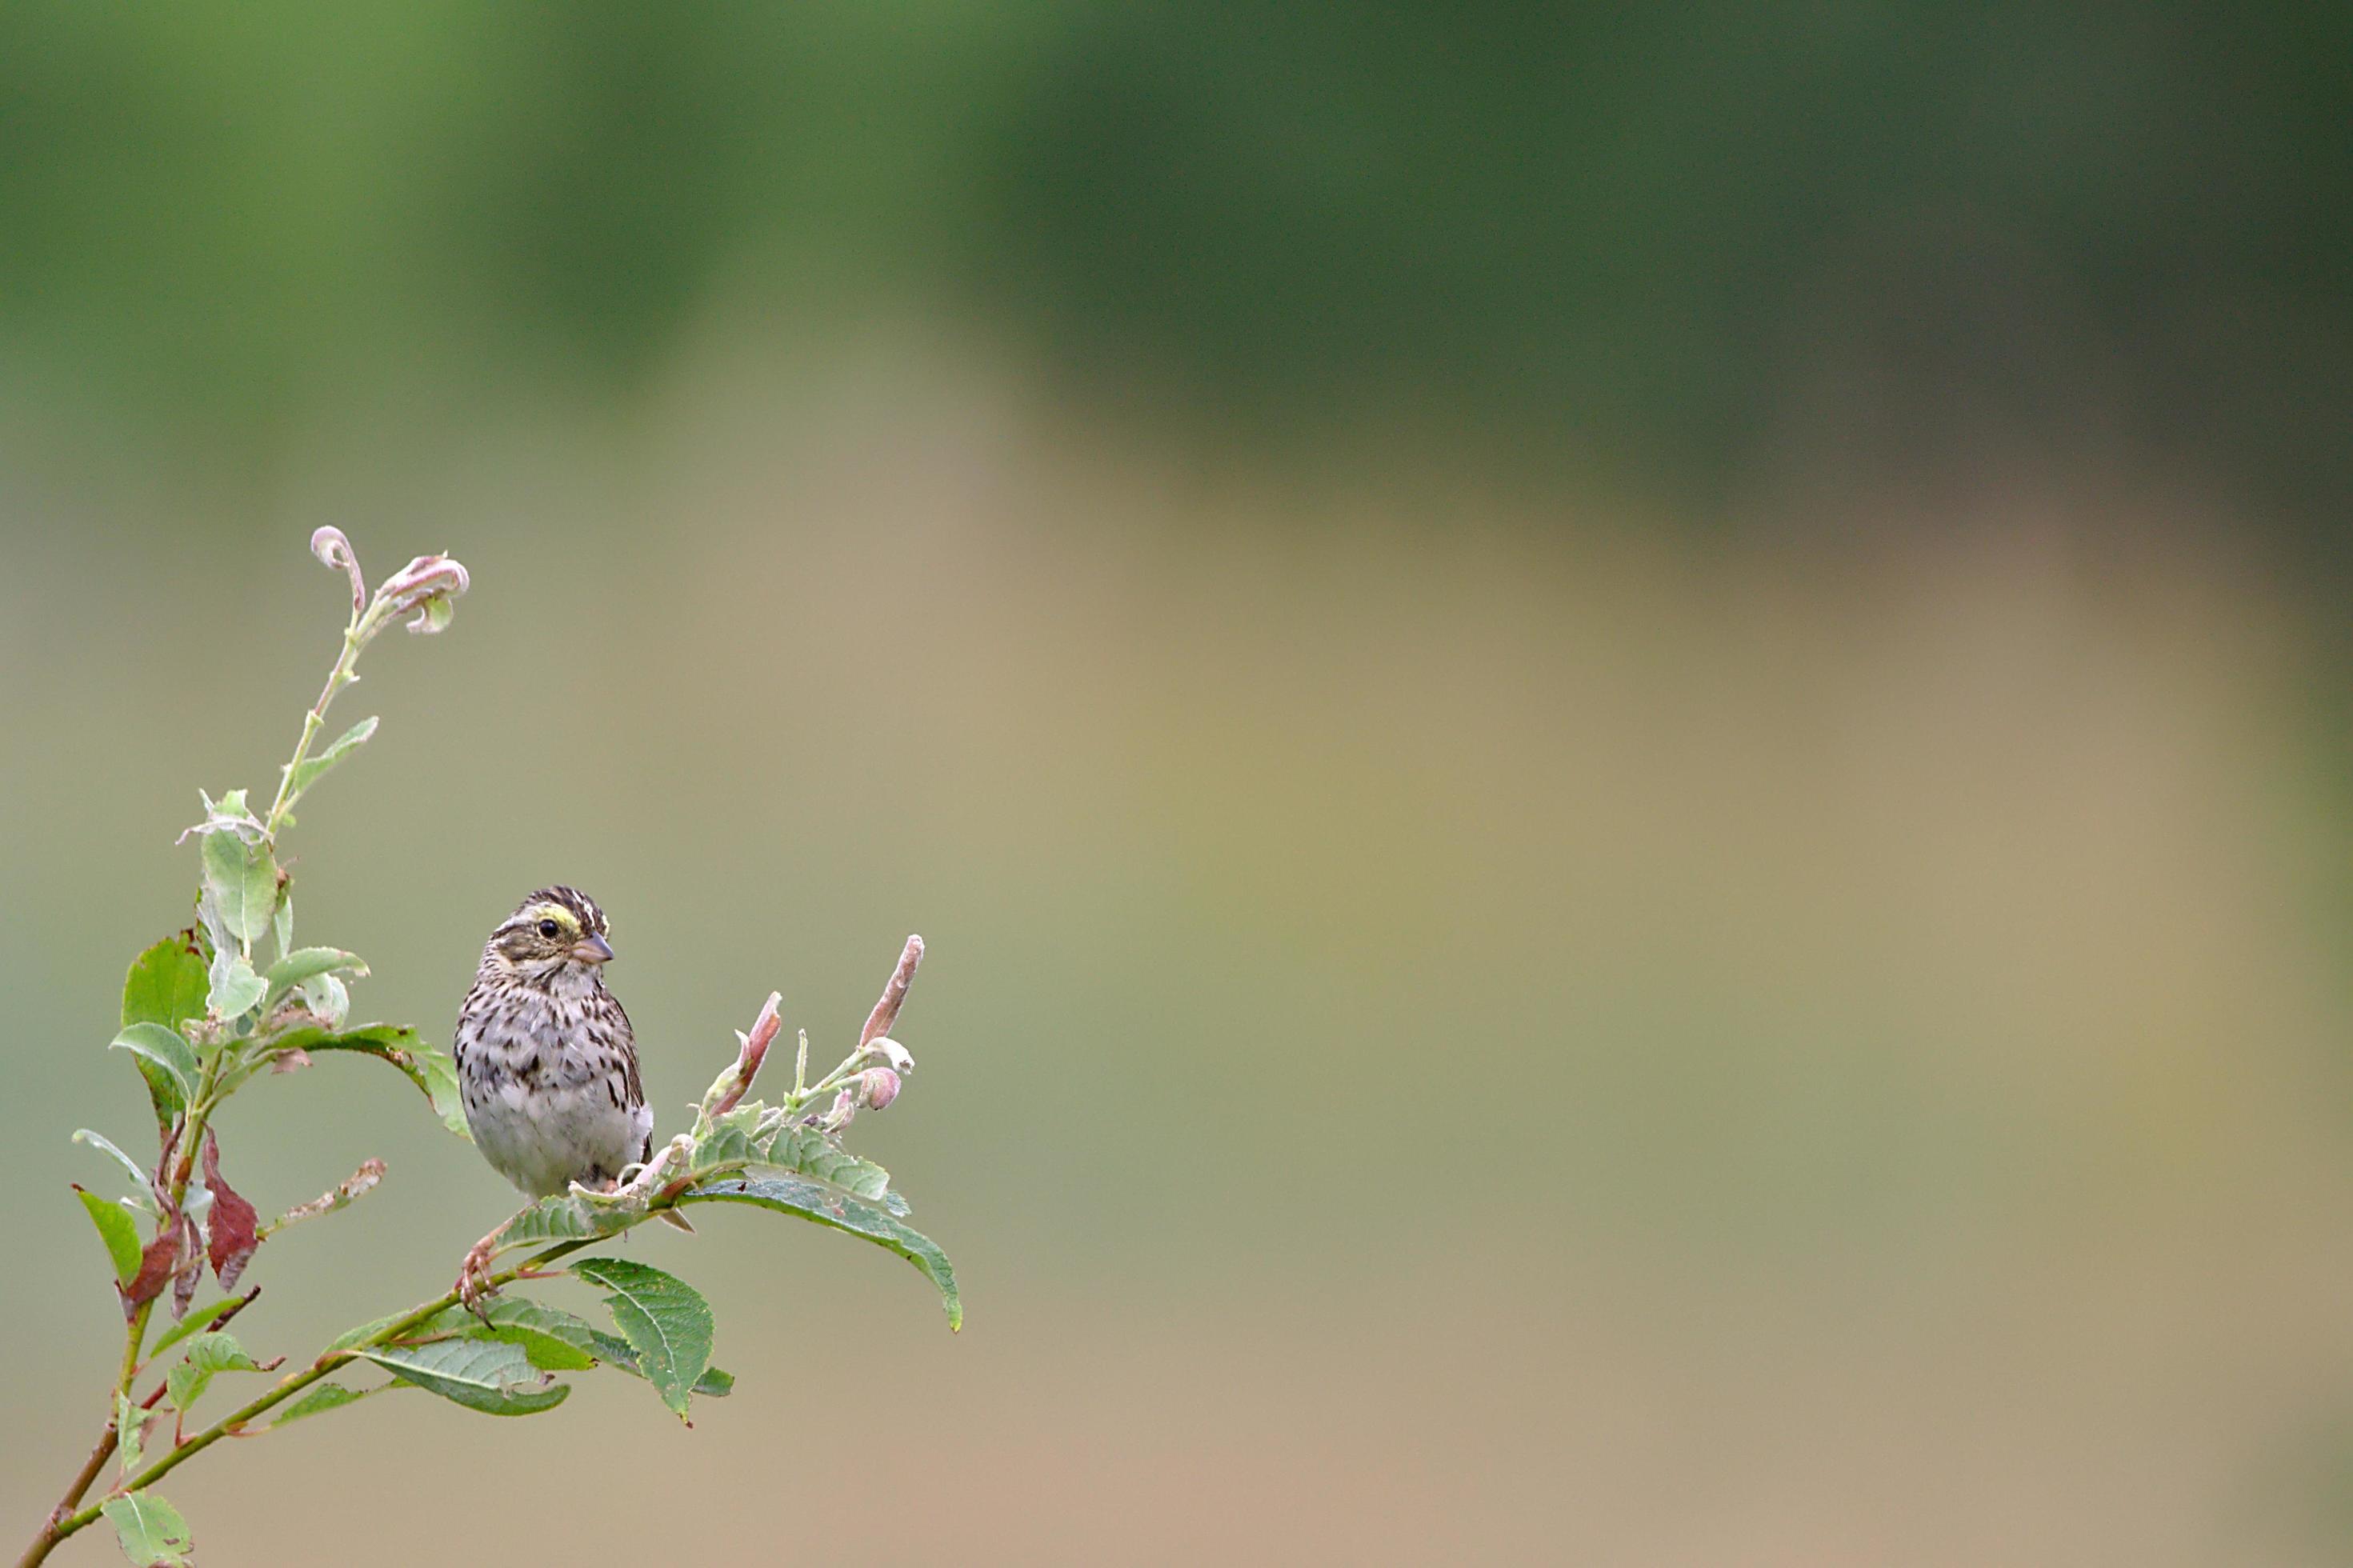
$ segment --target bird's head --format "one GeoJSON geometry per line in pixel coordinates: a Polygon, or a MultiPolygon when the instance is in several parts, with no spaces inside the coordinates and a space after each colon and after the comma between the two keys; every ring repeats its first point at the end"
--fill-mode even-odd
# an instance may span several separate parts
{"type": "Polygon", "coordinates": [[[491,934],[485,951],[485,962],[533,978],[543,979],[565,972],[586,976],[614,957],[604,913],[595,901],[575,889],[555,885],[532,893],[491,934]]]}

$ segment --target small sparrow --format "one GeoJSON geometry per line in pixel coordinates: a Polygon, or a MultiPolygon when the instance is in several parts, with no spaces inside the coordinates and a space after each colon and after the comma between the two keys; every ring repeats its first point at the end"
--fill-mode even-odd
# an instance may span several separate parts
{"type": "Polygon", "coordinates": [[[603,1190],[617,1185],[627,1167],[650,1158],[652,1114],[645,1098],[628,1016],[604,984],[603,966],[614,957],[605,915],[594,901],[575,889],[557,885],[533,892],[488,938],[473,985],[461,1004],[453,1047],[464,1106],[476,1145],[493,1167],[533,1199],[565,1193],[573,1183],[603,1190]]]}

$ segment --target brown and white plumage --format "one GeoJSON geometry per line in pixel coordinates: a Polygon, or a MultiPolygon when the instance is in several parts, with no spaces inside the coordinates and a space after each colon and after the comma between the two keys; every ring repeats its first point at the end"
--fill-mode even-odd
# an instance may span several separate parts
{"type": "Polygon", "coordinates": [[[491,1165],[532,1197],[558,1194],[575,1182],[593,1188],[613,1185],[628,1166],[650,1157],[650,1122],[627,1013],[604,984],[602,965],[612,957],[605,915],[593,900],[570,887],[554,886],[533,892],[489,936],[473,984],[461,1005],[453,1047],[467,1117],[476,1143],[491,1165]]]}

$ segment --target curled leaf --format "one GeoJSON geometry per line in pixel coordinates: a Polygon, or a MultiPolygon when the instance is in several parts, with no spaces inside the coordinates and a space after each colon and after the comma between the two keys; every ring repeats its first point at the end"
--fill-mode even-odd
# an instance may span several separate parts
{"type": "Polygon", "coordinates": [[[117,1286],[127,1321],[134,1316],[140,1307],[158,1297],[179,1268],[182,1229],[175,1220],[164,1226],[160,1233],[143,1249],[138,1268],[131,1279],[117,1286]]]}
{"type": "Polygon", "coordinates": [[[921,936],[910,934],[893,973],[861,1031],[859,1043],[861,1049],[879,1037],[888,1035],[895,1023],[910,985],[925,951],[921,936]]]}
{"type": "Polygon", "coordinates": [[[237,1279],[260,1243],[256,1207],[228,1185],[219,1171],[217,1136],[208,1128],[202,1155],[205,1182],[214,1199],[206,1223],[208,1258],[224,1292],[234,1290],[237,1279]]]}
{"type": "Polygon", "coordinates": [[[314,531],[310,542],[311,551],[317,559],[331,568],[343,570],[347,574],[353,595],[353,611],[357,614],[365,605],[367,597],[364,582],[354,548],[340,529],[328,524],[314,531]]]}

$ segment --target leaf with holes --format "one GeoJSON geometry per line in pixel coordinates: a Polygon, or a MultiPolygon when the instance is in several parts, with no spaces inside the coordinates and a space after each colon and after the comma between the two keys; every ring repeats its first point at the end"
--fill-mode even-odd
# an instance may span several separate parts
{"type": "Polygon", "coordinates": [[[73,1187],[93,1221],[108,1251],[121,1286],[128,1286],[139,1273],[142,1249],[136,1223],[127,1210],[119,1204],[85,1190],[77,1184],[73,1187]]]}
{"type": "Polygon", "coordinates": [[[868,1240],[906,1258],[931,1279],[941,1295],[952,1331],[962,1327],[961,1301],[952,1265],[938,1246],[882,1209],[848,1196],[827,1184],[787,1175],[767,1175],[753,1178],[733,1178],[703,1184],[679,1195],[679,1205],[705,1202],[743,1203],[800,1217],[868,1240]]]}
{"type": "Polygon", "coordinates": [[[570,1385],[554,1382],[552,1374],[533,1365],[522,1346],[504,1342],[460,1338],[417,1345],[375,1346],[352,1352],[386,1369],[399,1378],[471,1409],[498,1415],[523,1415],[549,1410],[567,1397],[570,1385]]]}
{"type": "Polygon", "coordinates": [[[142,1490],[106,1499],[101,1511],[117,1531],[118,1542],[135,1568],[192,1568],[193,1538],[184,1519],[174,1507],[152,1491],[142,1490]]]}
{"type": "Polygon", "coordinates": [[[609,1292],[606,1301],[630,1348],[636,1352],[637,1367],[682,1422],[687,1416],[691,1391],[709,1364],[714,1328],[711,1308],[696,1290],[668,1273],[633,1260],[597,1258],[577,1260],[569,1265],[572,1274],[609,1292]]]}

